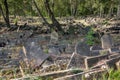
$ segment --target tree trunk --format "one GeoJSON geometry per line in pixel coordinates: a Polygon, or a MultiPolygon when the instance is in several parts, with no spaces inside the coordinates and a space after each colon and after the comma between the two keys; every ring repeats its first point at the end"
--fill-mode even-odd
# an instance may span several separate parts
{"type": "Polygon", "coordinates": [[[73,15],[75,18],[77,11],[78,6],[78,2],[79,1],[75,0],[74,5],[73,15]]]}
{"type": "Polygon", "coordinates": [[[45,0],[44,4],[45,4],[46,11],[47,11],[49,16],[52,21],[53,26],[56,28],[57,28],[58,31],[64,32],[62,28],[61,27],[61,26],[57,20],[55,18],[53,13],[50,8],[49,1],[50,0],[45,0]]]}
{"type": "Polygon", "coordinates": [[[4,4],[6,11],[6,16],[5,20],[6,18],[6,23],[8,27],[10,27],[9,16],[9,12],[7,0],[4,0],[4,4]]]}
{"type": "Polygon", "coordinates": [[[1,3],[0,6],[0,11],[6,23],[5,15],[2,8],[1,3]]]}
{"type": "Polygon", "coordinates": [[[51,26],[47,21],[42,14],[41,10],[39,9],[35,1],[36,0],[33,0],[33,4],[34,4],[38,12],[39,16],[39,18],[40,16],[46,25],[47,23],[47,26],[51,28],[51,26]]]}
{"type": "Polygon", "coordinates": [[[4,0],[5,11],[5,15],[1,4],[0,5],[0,10],[4,19],[6,23],[7,27],[10,27],[9,16],[9,12],[7,0],[4,0]]]}
{"type": "Polygon", "coordinates": [[[120,0],[118,5],[117,12],[117,18],[120,19],[120,0]]]}

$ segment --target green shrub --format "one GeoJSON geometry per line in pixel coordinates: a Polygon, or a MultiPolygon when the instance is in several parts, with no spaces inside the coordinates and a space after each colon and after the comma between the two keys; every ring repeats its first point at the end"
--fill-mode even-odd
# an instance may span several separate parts
{"type": "Polygon", "coordinates": [[[87,42],[88,45],[92,45],[95,44],[94,39],[95,41],[94,35],[93,37],[94,32],[92,28],[91,28],[87,34],[86,36],[87,42]]]}

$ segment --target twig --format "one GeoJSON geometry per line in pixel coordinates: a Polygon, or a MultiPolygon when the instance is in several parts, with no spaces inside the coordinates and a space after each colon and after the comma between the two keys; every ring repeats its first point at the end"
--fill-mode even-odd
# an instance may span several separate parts
{"type": "Polygon", "coordinates": [[[73,53],[67,66],[66,68],[67,70],[73,58],[76,53],[74,51],[73,53]]]}

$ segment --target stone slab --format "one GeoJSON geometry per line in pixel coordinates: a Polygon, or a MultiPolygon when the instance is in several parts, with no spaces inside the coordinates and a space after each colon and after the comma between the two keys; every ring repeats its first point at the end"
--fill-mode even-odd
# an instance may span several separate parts
{"type": "Polygon", "coordinates": [[[102,47],[95,45],[90,47],[90,51],[98,50],[102,50],[102,47]]]}
{"type": "Polygon", "coordinates": [[[50,56],[47,54],[43,53],[43,51],[40,46],[41,45],[39,45],[35,42],[33,41],[25,44],[26,54],[28,55],[26,55],[29,61],[31,66],[33,67],[37,67],[42,65],[42,63],[50,56]]]}
{"type": "Polygon", "coordinates": [[[77,68],[84,69],[85,67],[85,62],[84,61],[85,57],[83,57],[78,54],[74,54],[71,60],[69,66],[68,64],[68,68],[77,68]]]}
{"type": "Polygon", "coordinates": [[[81,41],[82,42],[78,42],[75,47],[75,52],[81,55],[82,56],[90,56],[90,48],[85,42],[81,41]]]}
{"type": "Polygon", "coordinates": [[[119,47],[111,47],[113,48],[109,48],[109,52],[112,53],[120,53],[120,51],[119,47]]]}
{"type": "Polygon", "coordinates": [[[112,37],[108,34],[106,34],[102,36],[101,39],[102,48],[104,49],[108,49],[112,47],[113,46],[112,37]]]}
{"type": "Polygon", "coordinates": [[[117,63],[120,59],[120,56],[118,56],[118,57],[107,60],[106,63],[107,64],[109,68],[116,68],[117,66],[116,65],[116,61],[117,63]]]}
{"type": "Polygon", "coordinates": [[[102,55],[90,57],[85,58],[85,63],[86,69],[88,69],[96,65],[100,60],[104,60],[108,59],[109,55],[110,54],[105,54],[103,55],[102,55]]]}

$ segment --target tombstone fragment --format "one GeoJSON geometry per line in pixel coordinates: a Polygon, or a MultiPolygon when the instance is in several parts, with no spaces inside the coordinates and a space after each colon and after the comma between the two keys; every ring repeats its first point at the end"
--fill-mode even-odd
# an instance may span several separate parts
{"type": "Polygon", "coordinates": [[[57,32],[55,31],[54,30],[51,34],[51,38],[50,43],[55,43],[56,44],[58,40],[58,36],[59,37],[57,32]]]}
{"type": "Polygon", "coordinates": [[[90,56],[90,47],[84,42],[78,42],[76,46],[75,47],[75,52],[83,56],[90,56]]]}
{"type": "Polygon", "coordinates": [[[107,60],[109,56],[109,54],[106,54],[102,55],[90,57],[85,58],[85,61],[86,69],[90,69],[88,68],[95,66],[99,61],[103,60],[107,60]]]}
{"type": "Polygon", "coordinates": [[[90,51],[97,50],[101,50],[103,49],[99,46],[94,45],[96,46],[91,46],[90,49],[90,51]]]}
{"type": "Polygon", "coordinates": [[[59,49],[54,47],[50,48],[49,47],[48,53],[50,54],[59,55],[60,53],[59,49]]]}
{"type": "Polygon", "coordinates": [[[73,55],[69,64],[67,67],[68,68],[80,68],[84,69],[85,68],[84,57],[80,56],[81,55],[74,53],[76,54],[72,53],[75,55],[73,55]]]}
{"type": "Polygon", "coordinates": [[[112,53],[120,53],[120,51],[118,47],[113,47],[109,49],[109,52],[112,53]]]}
{"type": "Polygon", "coordinates": [[[102,48],[104,49],[108,49],[112,47],[113,45],[112,39],[110,35],[108,34],[106,34],[101,37],[102,48]]]}
{"type": "Polygon", "coordinates": [[[27,57],[29,61],[30,63],[31,61],[31,66],[34,67],[41,66],[41,64],[50,56],[47,54],[43,53],[43,52],[40,46],[38,45],[36,44],[38,43],[32,42],[27,43],[29,44],[25,44],[26,51],[27,53],[27,57]]]}
{"type": "Polygon", "coordinates": [[[66,53],[70,54],[74,52],[74,46],[70,44],[68,44],[65,50],[66,53]]]}

